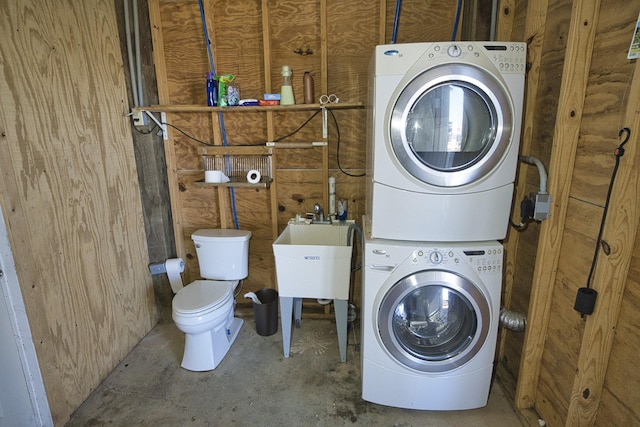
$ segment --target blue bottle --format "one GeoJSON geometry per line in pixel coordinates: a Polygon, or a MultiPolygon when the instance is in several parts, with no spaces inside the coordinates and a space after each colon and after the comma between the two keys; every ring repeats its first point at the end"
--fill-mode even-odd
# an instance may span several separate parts
{"type": "Polygon", "coordinates": [[[207,106],[217,106],[218,94],[218,88],[217,81],[214,77],[212,72],[209,72],[207,76],[207,106]]]}

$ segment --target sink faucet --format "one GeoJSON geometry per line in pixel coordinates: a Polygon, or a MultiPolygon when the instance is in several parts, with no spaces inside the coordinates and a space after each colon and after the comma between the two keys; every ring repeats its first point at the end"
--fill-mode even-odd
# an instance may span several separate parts
{"type": "Polygon", "coordinates": [[[324,222],[324,212],[322,206],[318,203],[317,202],[314,206],[314,221],[324,222]]]}
{"type": "Polygon", "coordinates": [[[332,224],[331,220],[330,216],[329,216],[325,218],[324,213],[324,211],[322,207],[319,203],[314,204],[314,209],[313,213],[306,214],[313,217],[311,223],[314,224],[332,224]]]}

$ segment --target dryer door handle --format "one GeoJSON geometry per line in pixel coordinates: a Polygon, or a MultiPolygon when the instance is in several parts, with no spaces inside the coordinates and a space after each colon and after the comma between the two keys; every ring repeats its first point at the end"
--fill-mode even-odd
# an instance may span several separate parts
{"type": "Polygon", "coordinates": [[[387,265],[373,264],[369,267],[373,270],[389,272],[390,272],[396,267],[393,265],[387,265]]]}

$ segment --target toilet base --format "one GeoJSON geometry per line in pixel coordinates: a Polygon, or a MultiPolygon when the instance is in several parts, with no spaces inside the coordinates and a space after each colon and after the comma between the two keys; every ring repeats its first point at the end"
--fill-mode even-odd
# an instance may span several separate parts
{"type": "Polygon", "coordinates": [[[185,334],[185,348],[181,367],[191,371],[209,371],[215,369],[224,357],[235,340],[244,322],[242,319],[234,317],[231,310],[229,318],[224,324],[224,327],[219,327],[212,330],[199,334],[185,334]]]}

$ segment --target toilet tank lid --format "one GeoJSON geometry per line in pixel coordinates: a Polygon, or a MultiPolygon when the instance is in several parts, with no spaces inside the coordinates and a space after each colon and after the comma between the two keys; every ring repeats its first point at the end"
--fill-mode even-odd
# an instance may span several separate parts
{"type": "Polygon", "coordinates": [[[232,229],[199,229],[191,235],[192,240],[209,241],[245,241],[249,240],[252,234],[251,231],[232,229]]]}

